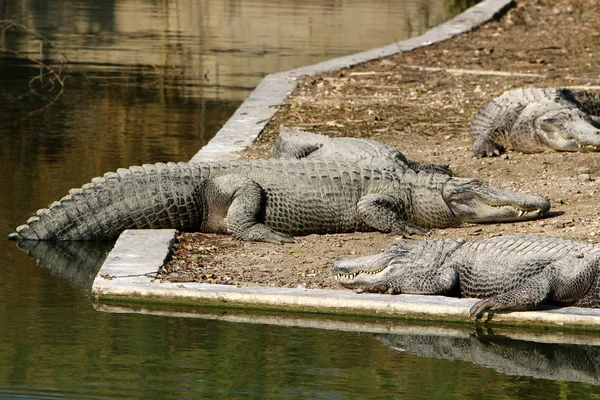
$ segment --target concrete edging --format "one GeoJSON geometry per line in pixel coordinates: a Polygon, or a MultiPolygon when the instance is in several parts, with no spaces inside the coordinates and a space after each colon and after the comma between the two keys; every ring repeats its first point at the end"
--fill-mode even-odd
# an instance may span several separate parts
{"type": "MultiPolygon", "coordinates": [[[[175,239],[176,230],[126,230],[119,238],[100,270],[92,286],[92,292],[97,301],[127,303],[170,304],[243,308],[332,314],[400,317],[416,319],[467,322],[469,309],[478,300],[474,299],[416,295],[392,295],[367,293],[359,294],[349,290],[336,290],[223,285],[199,283],[168,283],[154,278],[158,270],[167,258],[175,239]]],[[[568,307],[528,312],[496,313],[491,319],[494,323],[513,325],[536,325],[587,328],[597,329],[600,325],[600,310],[568,307]]]]}
{"type": "MultiPolygon", "coordinates": [[[[347,290],[296,289],[256,287],[242,287],[196,283],[163,283],[153,278],[168,257],[177,233],[173,230],[130,230],[121,235],[97,275],[92,286],[92,293],[98,301],[109,301],[207,305],[324,313],[387,316],[468,321],[468,310],[477,300],[452,298],[440,296],[357,294],[347,290]]],[[[234,153],[250,145],[275,113],[277,108],[295,87],[297,76],[312,75],[335,69],[345,68],[368,61],[439,42],[468,31],[498,15],[513,4],[513,0],[485,0],[449,21],[417,37],[376,49],[285,72],[269,75],[263,80],[211,141],[189,161],[238,158],[234,153]]],[[[595,328],[600,327],[600,310],[573,308],[572,307],[532,312],[516,312],[493,315],[493,321],[503,324],[530,325],[553,325],[595,328]]]]}

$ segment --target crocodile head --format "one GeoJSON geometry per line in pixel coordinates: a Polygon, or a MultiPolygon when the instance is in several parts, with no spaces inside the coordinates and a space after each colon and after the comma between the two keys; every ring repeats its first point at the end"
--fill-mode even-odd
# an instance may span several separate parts
{"type": "Polygon", "coordinates": [[[377,254],[355,258],[346,258],[337,260],[332,267],[332,272],[334,279],[347,288],[370,292],[397,294],[401,293],[424,294],[449,294],[453,288],[455,280],[455,274],[453,270],[440,268],[450,255],[466,241],[462,240],[439,239],[422,241],[400,240],[389,249],[377,254]]]}
{"type": "Polygon", "coordinates": [[[543,144],[552,149],[559,151],[600,151],[600,130],[598,124],[585,113],[576,107],[555,106],[540,114],[538,109],[538,115],[533,118],[532,126],[530,128],[543,144]]]}
{"type": "Polygon", "coordinates": [[[450,178],[443,187],[442,197],[452,212],[459,225],[471,223],[479,224],[486,223],[524,221],[538,218],[550,209],[550,203],[547,197],[539,195],[529,194],[493,188],[486,185],[478,178],[450,178]]]}

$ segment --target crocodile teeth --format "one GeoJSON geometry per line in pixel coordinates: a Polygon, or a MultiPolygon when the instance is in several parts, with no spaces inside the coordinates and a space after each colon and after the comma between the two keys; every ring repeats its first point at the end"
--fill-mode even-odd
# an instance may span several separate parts
{"type": "Polygon", "coordinates": [[[520,210],[519,213],[519,217],[523,216],[525,212],[522,210],[520,210]]]}

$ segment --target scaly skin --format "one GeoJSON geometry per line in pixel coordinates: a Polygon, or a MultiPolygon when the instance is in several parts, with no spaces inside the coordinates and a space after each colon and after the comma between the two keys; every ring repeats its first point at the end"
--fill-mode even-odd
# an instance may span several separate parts
{"type": "Polygon", "coordinates": [[[538,217],[549,209],[548,199],[542,196],[505,191],[484,186],[478,179],[453,178],[445,175],[362,166],[356,164],[305,160],[248,160],[199,163],[161,163],[121,169],[98,178],[78,189],[73,189],[62,199],[41,210],[8,237],[13,240],[113,240],[125,229],[140,228],[172,228],[185,231],[228,233],[240,239],[278,243],[294,241],[292,235],[376,230],[406,235],[424,233],[426,229],[457,226],[464,223],[484,223],[527,220],[538,217]]]}
{"type": "Polygon", "coordinates": [[[470,316],[481,317],[485,311],[504,311],[533,310],[546,302],[564,304],[580,307],[600,308],[600,247],[585,243],[556,238],[528,235],[495,237],[469,243],[462,240],[438,239],[422,241],[398,241],[393,248],[376,255],[336,261],[332,270],[335,278],[345,287],[372,292],[453,295],[485,299],[476,303],[470,310],[470,316]]]}
{"type": "Polygon", "coordinates": [[[507,148],[526,153],[536,153],[550,150],[561,151],[600,151],[600,94],[566,89],[549,89],[527,88],[508,91],[488,103],[477,112],[471,123],[470,131],[474,141],[473,146],[474,155],[482,157],[499,155],[507,148]]]}
{"type": "Polygon", "coordinates": [[[417,171],[424,171],[452,175],[452,171],[445,165],[422,163],[409,160],[400,152],[396,149],[383,143],[373,140],[347,137],[335,138],[280,126],[280,133],[275,141],[271,157],[277,159],[319,159],[377,165],[384,167],[399,168],[403,170],[410,169],[417,171]]]}

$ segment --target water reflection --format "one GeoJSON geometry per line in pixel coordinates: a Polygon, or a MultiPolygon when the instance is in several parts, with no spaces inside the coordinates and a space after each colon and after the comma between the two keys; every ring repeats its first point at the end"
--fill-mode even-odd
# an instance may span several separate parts
{"type": "MultiPolygon", "coordinates": [[[[177,79],[171,83],[187,96],[217,99],[227,98],[241,101],[266,73],[276,72],[316,63],[326,59],[384,45],[419,34],[445,20],[475,1],[415,1],[381,0],[375,6],[371,1],[349,0],[336,0],[325,2],[314,0],[293,1],[185,0],[150,2],[141,0],[84,2],[79,6],[63,1],[5,0],[4,10],[7,18],[18,17],[19,22],[37,29],[56,44],[56,48],[45,46],[43,50],[44,61],[55,62],[59,60],[58,51],[63,52],[78,69],[84,68],[92,79],[105,79],[116,83],[124,77],[108,76],[111,71],[129,71],[158,76],[165,74],[177,79]]],[[[30,55],[40,53],[39,42],[8,35],[4,46],[30,55]]]]}
{"type": "MultiPolygon", "coordinates": [[[[372,337],[380,341],[390,354],[387,358],[388,368],[393,369],[396,363],[414,363],[423,367],[414,367],[422,372],[426,369],[425,365],[435,365],[434,359],[456,362],[464,362],[494,370],[501,374],[539,379],[588,383],[596,385],[600,384],[600,339],[593,333],[560,331],[528,330],[516,328],[494,328],[475,326],[446,324],[442,327],[431,324],[384,320],[354,319],[344,317],[291,315],[283,313],[265,313],[239,312],[231,309],[218,312],[207,309],[194,312],[155,308],[140,308],[131,305],[103,304],[96,303],[95,307],[100,311],[115,313],[137,313],[170,317],[225,321],[235,325],[244,324],[317,329],[345,332],[353,332],[372,337]],[[410,356],[416,356],[423,361],[416,361],[410,356]]],[[[361,352],[346,346],[342,347],[350,356],[361,352]]],[[[451,379],[472,379],[455,377],[451,379]]],[[[491,391],[489,398],[494,397],[491,391]]]]}
{"type": "Polygon", "coordinates": [[[17,243],[17,246],[35,260],[36,264],[41,267],[49,270],[52,275],[68,280],[71,284],[88,288],[92,285],[94,279],[97,273],[109,252],[113,247],[113,243],[99,242],[72,242],[22,241],[17,243]]]}
{"type": "MultiPolygon", "coordinates": [[[[516,330],[506,330],[501,334],[495,334],[492,329],[479,327],[470,333],[449,333],[441,329],[422,328],[420,332],[418,327],[411,327],[407,333],[377,335],[378,339],[395,354],[413,354],[422,357],[464,361],[491,368],[503,374],[554,380],[582,382],[600,384],[600,342],[592,338],[594,344],[578,343],[569,343],[569,336],[548,334],[528,335],[516,330]]],[[[580,341],[576,337],[572,341],[580,341]]]]}

